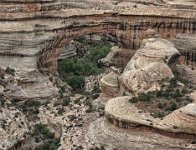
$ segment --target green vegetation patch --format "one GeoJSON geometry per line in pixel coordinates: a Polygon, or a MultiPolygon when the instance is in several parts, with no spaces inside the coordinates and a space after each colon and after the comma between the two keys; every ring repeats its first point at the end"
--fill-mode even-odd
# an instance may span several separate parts
{"type": "Polygon", "coordinates": [[[5,107],[6,100],[5,99],[3,95],[0,95],[0,107],[5,107]]]}
{"type": "Polygon", "coordinates": [[[161,90],[152,92],[143,93],[139,93],[138,96],[134,97],[133,97],[128,101],[131,103],[135,104],[136,107],[145,111],[150,112],[152,116],[161,118],[169,114],[173,111],[182,107],[192,102],[192,99],[187,95],[192,91],[192,87],[191,87],[189,82],[188,81],[181,78],[177,75],[175,77],[170,80],[166,79],[160,81],[161,86],[161,90]],[[183,86],[179,86],[178,83],[182,83],[185,85],[183,86]]]}
{"type": "Polygon", "coordinates": [[[43,124],[39,123],[41,124],[37,124],[34,126],[33,137],[35,137],[35,139],[36,143],[40,143],[40,142],[42,143],[37,146],[36,146],[35,150],[56,150],[58,147],[60,140],[61,139],[57,139],[54,137],[54,133],[50,132],[50,131],[47,127],[47,125],[43,124]]]}
{"type": "Polygon", "coordinates": [[[83,38],[79,38],[78,41],[88,47],[88,51],[89,51],[88,55],[84,58],[75,57],[66,59],[63,60],[58,62],[58,69],[59,75],[61,79],[69,84],[73,89],[74,90],[81,90],[83,89],[85,84],[85,80],[84,77],[87,76],[93,75],[97,75],[103,72],[104,71],[103,69],[98,67],[98,60],[105,57],[109,52],[111,48],[110,44],[107,42],[102,41],[97,43],[90,41],[86,40],[83,38]]]}
{"type": "Polygon", "coordinates": [[[41,105],[41,102],[40,101],[32,100],[34,99],[30,100],[26,100],[22,106],[22,110],[24,113],[29,112],[31,112],[33,114],[38,114],[39,112],[39,110],[38,110],[41,105]]]}

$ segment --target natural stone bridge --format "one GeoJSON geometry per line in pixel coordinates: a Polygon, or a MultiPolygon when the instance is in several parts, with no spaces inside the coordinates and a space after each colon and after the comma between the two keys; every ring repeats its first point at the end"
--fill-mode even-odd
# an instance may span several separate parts
{"type": "MultiPolygon", "coordinates": [[[[118,39],[118,41],[123,43],[125,47],[132,49],[136,49],[140,47],[141,41],[143,39],[144,31],[149,28],[153,28],[157,30],[161,37],[173,40],[180,34],[185,34],[192,35],[196,34],[196,13],[193,9],[188,10],[184,9],[184,10],[171,9],[166,7],[150,7],[152,6],[144,7],[143,6],[129,9],[121,9],[125,6],[114,9],[102,9],[102,5],[99,10],[97,9],[87,10],[84,2],[80,2],[82,6],[77,6],[75,1],[75,7],[82,7],[82,9],[71,9],[73,8],[66,9],[64,8],[71,7],[69,2],[65,1],[58,2],[50,0],[34,1],[25,2],[27,1],[18,0],[17,4],[10,0],[1,4],[0,10],[0,56],[1,60],[0,65],[2,67],[10,66],[17,69],[24,68],[33,69],[42,68],[46,68],[53,72],[56,72],[57,60],[60,54],[61,49],[73,39],[79,36],[90,34],[99,33],[110,34],[118,39]]],[[[88,4],[93,6],[96,4],[88,2],[88,4]]],[[[107,4],[106,2],[101,5],[107,4]]]]}

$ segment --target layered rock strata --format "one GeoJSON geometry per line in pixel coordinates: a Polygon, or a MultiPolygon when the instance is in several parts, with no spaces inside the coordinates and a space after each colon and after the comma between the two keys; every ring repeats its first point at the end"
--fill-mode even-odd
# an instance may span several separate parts
{"type": "MultiPolygon", "coordinates": [[[[90,0],[83,1],[73,0],[2,0],[0,7],[0,60],[1,58],[0,67],[4,69],[8,67],[13,68],[16,72],[11,75],[6,75],[6,79],[1,79],[2,83],[6,82],[9,83],[0,85],[0,93],[6,94],[9,100],[16,99],[16,100],[33,99],[39,100],[52,99],[58,95],[58,90],[52,77],[47,73],[43,75],[38,70],[42,71],[45,69],[55,73],[57,68],[57,60],[60,55],[62,49],[77,37],[89,34],[106,33],[117,39],[117,43],[120,43],[127,48],[136,49],[141,46],[144,33],[147,28],[155,28],[161,36],[170,40],[175,40],[177,36],[182,37],[184,33],[189,36],[181,41],[187,41],[187,39],[194,39],[196,32],[196,25],[195,21],[196,15],[194,3],[191,3],[191,8],[183,2],[180,7],[176,7],[167,1],[153,0],[136,0],[132,1],[124,0],[120,2],[110,0],[106,1],[102,0],[98,1],[90,0]]],[[[165,145],[167,149],[192,148],[195,146],[190,144],[190,140],[173,139],[159,135],[152,134],[148,132],[143,133],[135,132],[136,136],[127,135],[127,133],[118,128],[122,134],[117,132],[116,127],[108,124],[107,128],[102,128],[102,124],[99,120],[95,126],[96,132],[90,135],[91,139],[97,142],[96,137],[103,135],[103,138],[98,138],[101,143],[108,141],[106,144],[109,148],[114,147],[126,149],[126,144],[122,142],[128,137],[128,139],[132,138],[132,142],[128,145],[128,149],[132,149],[133,147],[150,149],[153,148],[158,149],[165,145]],[[138,144],[139,140],[133,141],[138,138],[139,139],[143,138],[144,145],[138,144]],[[116,129],[110,131],[113,126],[116,129]],[[121,142],[117,142],[120,136],[121,142]],[[156,139],[163,139],[161,142],[156,139]],[[149,138],[145,138],[147,134],[149,138]],[[114,143],[110,144],[111,140],[114,143]]],[[[9,130],[1,128],[2,133],[1,135],[3,140],[0,144],[2,149],[17,148],[22,143],[25,138],[24,136],[28,130],[25,124],[17,121],[15,114],[10,111],[0,119],[8,119],[8,123],[9,130]]],[[[71,149],[72,146],[68,144],[70,141],[66,139],[67,135],[67,131],[65,131],[61,139],[61,149],[71,149]]],[[[51,123],[62,121],[62,117],[56,118],[52,122],[44,119],[52,119],[51,115],[46,115],[47,109],[41,118],[41,120],[51,123]]],[[[190,116],[189,111],[183,109],[184,117],[190,116]]],[[[192,42],[191,50],[195,50],[194,42],[192,42]]],[[[187,128],[181,130],[190,131],[187,126],[192,124],[185,124],[187,128]]],[[[69,135],[71,140],[73,131],[75,134],[75,128],[69,135]]],[[[87,118],[87,127],[91,120],[87,118]]],[[[84,137],[83,133],[87,128],[86,126],[81,134],[84,137]]],[[[77,112],[79,108],[72,108],[77,112]]],[[[175,116],[181,115],[178,111],[175,116]]],[[[74,139],[79,135],[76,133],[74,139]]],[[[178,119],[177,123],[182,123],[178,119]]],[[[67,124],[68,127],[73,125],[67,124]]],[[[0,114],[4,115],[4,111],[0,114]]],[[[175,44],[178,45],[178,40],[175,44]]]]}
{"type": "Polygon", "coordinates": [[[128,129],[132,127],[137,127],[139,128],[144,126],[145,127],[154,128],[155,131],[165,133],[165,134],[170,133],[176,136],[177,137],[184,133],[186,136],[190,135],[190,137],[196,138],[196,130],[195,126],[196,120],[195,111],[196,105],[195,103],[189,104],[188,105],[177,110],[168,115],[162,119],[152,117],[150,114],[138,109],[128,101],[131,97],[121,97],[110,100],[106,105],[106,106],[105,110],[107,118],[111,119],[113,123],[114,124],[122,128],[126,128],[128,129]],[[187,135],[185,134],[188,133],[187,135]]]}
{"type": "Polygon", "coordinates": [[[6,60],[0,64],[1,67],[5,67],[9,66],[15,68],[20,69],[20,67],[26,68],[37,69],[37,67],[46,68],[54,72],[56,69],[56,62],[60,54],[60,50],[73,39],[78,36],[94,33],[107,33],[117,37],[117,41],[122,41],[126,47],[137,49],[141,44],[141,40],[145,30],[148,28],[153,28],[157,30],[162,37],[170,39],[175,39],[177,35],[182,33],[195,34],[195,11],[191,9],[185,9],[181,10],[168,8],[164,3],[160,3],[157,1],[153,1],[149,3],[138,1],[129,2],[129,1],[118,2],[112,1],[101,1],[97,2],[90,0],[84,2],[68,1],[64,0],[60,1],[31,1],[29,2],[17,0],[18,4],[14,1],[4,1],[1,5],[1,13],[0,18],[1,22],[0,27],[1,25],[1,59],[6,60]],[[88,10],[89,6],[93,9],[88,10]]]}
{"type": "Polygon", "coordinates": [[[45,76],[39,72],[35,70],[36,71],[31,71],[25,70],[15,71],[15,70],[10,68],[10,69],[7,68],[6,70],[1,72],[2,73],[2,77],[0,78],[1,82],[1,86],[2,85],[4,89],[3,93],[10,101],[14,100],[18,101],[22,101],[31,99],[42,100],[50,100],[57,96],[58,94],[58,89],[54,82],[50,81],[51,78],[52,80],[52,76],[45,76]],[[9,72],[5,72],[9,70],[11,71],[9,72]]]}
{"type": "MultiPolygon", "coordinates": [[[[101,81],[103,94],[102,95],[103,101],[108,100],[105,105],[105,119],[101,120],[98,120],[91,124],[87,137],[97,144],[104,145],[108,149],[175,149],[195,149],[196,130],[195,126],[196,122],[196,113],[195,92],[190,95],[195,100],[161,118],[155,118],[149,110],[147,109],[137,107],[135,103],[130,101],[133,97],[141,94],[142,93],[155,92],[160,90],[162,85],[160,81],[169,82],[166,80],[172,79],[174,76],[172,72],[172,68],[176,68],[176,63],[178,59],[179,53],[172,43],[166,40],[159,38],[157,33],[153,30],[147,30],[145,36],[146,37],[143,41],[140,49],[135,54],[126,66],[122,75],[112,72],[105,76],[101,81]]],[[[148,104],[153,106],[153,102],[149,100],[145,106],[146,108],[148,104]]],[[[144,101],[144,98],[139,100],[144,101]]]]}
{"type": "Polygon", "coordinates": [[[101,85],[103,93],[115,97],[116,96],[123,96],[124,94],[129,95],[129,93],[136,95],[143,92],[153,91],[160,90],[160,86],[159,82],[167,78],[170,79],[174,77],[172,72],[168,65],[173,66],[177,62],[177,58],[180,54],[171,42],[158,37],[157,33],[153,30],[146,30],[146,38],[144,39],[140,49],[138,50],[128,63],[121,75],[114,71],[110,73],[101,79],[101,85]]]}
{"type": "Polygon", "coordinates": [[[75,41],[72,41],[69,45],[65,46],[61,51],[61,53],[58,59],[59,60],[60,60],[71,57],[78,55],[80,57],[85,57],[87,55],[88,51],[87,47],[80,43],[75,41]]]}
{"type": "Polygon", "coordinates": [[[106,119],[101,118],[91,124],[89,131],[87,135],[87,139],[90,139],[94,143],[102,145],[107,149],[110,150],[114,149],[123,150],[128,149],[139,150],[143,149],[146,150],[153,149],[166,150],[164,149],[171,150],[178,150],[180,149],[191,150],[196,148],[195,144],[191,144],[195,139],[195,137],[188,137],[185,135],[182,137],[176,137],[174,138],[167,135],[163,135],[159,133],[153,131],[142,129],[143,128],[131,127],[129,130],[121,128],[112,124],[106,119]]]}

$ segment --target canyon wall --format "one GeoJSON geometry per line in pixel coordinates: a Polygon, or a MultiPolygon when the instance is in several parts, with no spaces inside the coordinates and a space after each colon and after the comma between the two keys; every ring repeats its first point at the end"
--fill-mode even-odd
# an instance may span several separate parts
{"type": "Polygon", "coordinates": [[[114,1],[110,1],[99,3],[92,0],[76,2],[74,1],[64,1],[45,0],[36,1],[8,0],[10,1],[5,0],[0,6],[0,35],[1,33],[0,42],[0,58],[5,61],[0,61],[0,66],[4,68],[8,66],[18,69],[22,68],[33,69],[47,68],[54,73],[56,70],[57,64],[57,60],[63,47],[76,37],[89,34],[100,33],[110,34],[113,36],[127,48],[134,49],[139,49],[145,30],[149,28],[153,28],[157,30],[161,37],[173,40],[180,34],[195,35],[196,33],[196,11],[183,9],[184,10],[172,9],[167,7],[150,5],[148,6],[144,6],[138,2],[134,4],[131,2],[125,1],[117,5],[114,1]],[[92,9],[86,10],[90,5],[92,9]],[[124,6],[130,6],[127,8],[124,6]]]}

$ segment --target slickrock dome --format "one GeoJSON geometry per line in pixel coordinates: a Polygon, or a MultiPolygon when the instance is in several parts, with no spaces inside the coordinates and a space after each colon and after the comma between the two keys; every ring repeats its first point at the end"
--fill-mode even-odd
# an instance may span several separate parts
{"type": "Polygon", "coordinates": [[[174,44],[164,39],[158,38],[159,39],[154,38],[150,38],[145,44],[143,48],[144,50],[142,51],[144,56],[149,56],[150,58],[150,56],[154,58],[158,57],[159,58],[166,59],[166,60],[171,58],[174,55],[179,55],[179,54],[178,50],[174,47],[174,44]]]}
{"type": "Polygon", "coordinates": [[[155,38],[159,36],[156,30],[152,29],[147,29],[149,30],[146,30],[144,34],[144,38],[155,38]]]}
{"type": "Polygon", "coordinates": [[[137,51],[135,55],[130,61],[125,68],[123,73],[120,78],[120,79],[128,90],[131,91],[138,93],[138,92],[147,91],[152,91],[159,90],[160,88],[158,84],[158,81],[160,81],[165,78],[167,78],[172,79],[173,75],[170,69],[167,65],[167,62],[171,61],[172,58],[177,55],[181,55],[179,53],[172,43],[166,40],[159,38],[150,38],[146,40],[145,39],[145,43],[141,48],[141,49],[137,51]]]}
{"type": "Polygon", "coordinates": [[[149,113],[141,112],[143,111],[137,108],[129,102],[130,97],[119,97],[111,100],[106,104],[105,110],[107,118],[110,118],[113,122],[113,123],[122,128],[128,128],[132,126],[136,126],[136,127],[141,125],[151,127],[167,132],[181,133],[185,133],[194,134],[195,136],[193,137],[196,137],[196,128],[195,126],[196,122],[196,104],[192,103],[173,112],[167,116],[162,119],[152,117],[149,113]]]}

